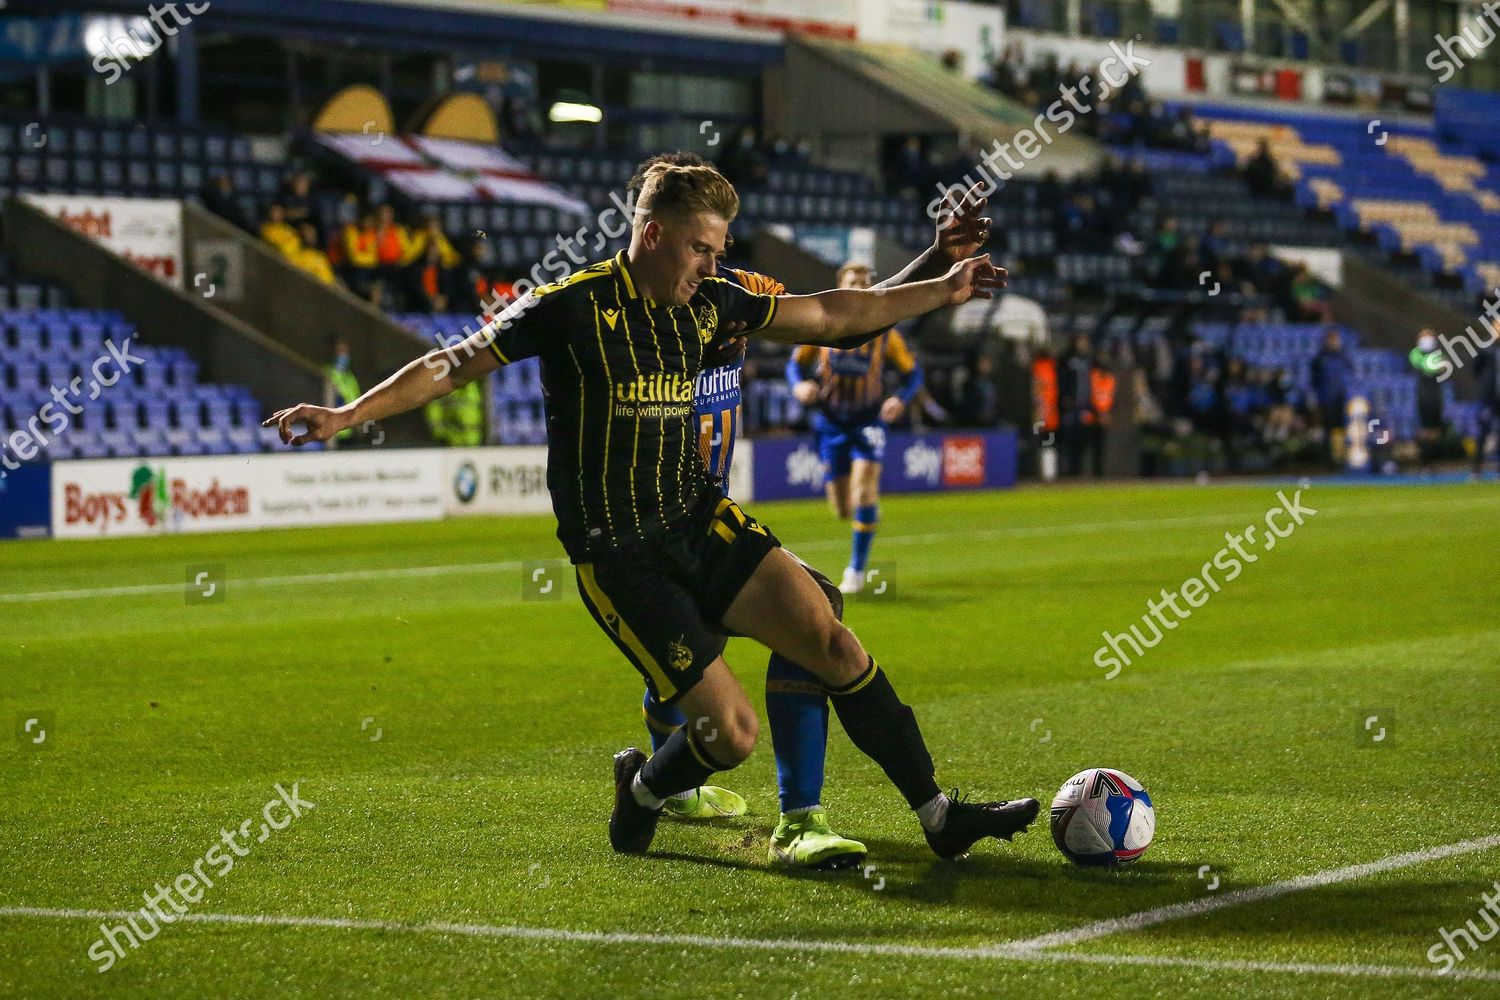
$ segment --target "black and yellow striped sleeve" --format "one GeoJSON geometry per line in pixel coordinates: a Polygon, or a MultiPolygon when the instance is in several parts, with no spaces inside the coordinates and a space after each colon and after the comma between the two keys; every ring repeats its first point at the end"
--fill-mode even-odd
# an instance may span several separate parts
{"type": "Polygon", "coordinates": [[[557,327],[560,316],[560,296],[546,296],[531,292],[509,305],[484,328],[486,347],[502,366],[542,354],[549,343],[554,342],[564,334],[557,327]]]}

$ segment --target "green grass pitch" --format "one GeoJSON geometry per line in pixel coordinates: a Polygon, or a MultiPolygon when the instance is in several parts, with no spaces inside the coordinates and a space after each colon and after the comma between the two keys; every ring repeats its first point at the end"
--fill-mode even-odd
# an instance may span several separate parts
{"type": "MultiPolygon", "coordinates": [[[[1055,850],[1043,820],[1011,847],[987,841],[962,863],[933,859],[902,801],[833,724],[826,805],[837,828],[869,843],[871,870],[821,874],[780,871],[765,860],[776,805],[769,739],[725,783],[748,796],[751,815],[702,827],[664,822],[650,858],[616,858],[606,843],[610,754],[643,739],[638,678],[589,620],[568,577],[561,601],[522,600],[522,561],[560,558],[549,518],[0,546],[0,714],[16,731],[0,751],[0,997],[285,997],[1051,996],[1500,997],[1500,940],[1481,945],[1457,966],[1473,978],[1421,978],[1440,932],[1475,917],[1500,870],[1500,848],[1475,851],[1023,955],[976,952],[1104,920],[1500,833],[1500,496],[1492,486],[1369,488],[1313,484],[1303,502],[1319,511],[1112,681],[1092,661],[1102,630],[1124,631],[1163,587],[1174,588],[1276,502],[1274,484],[1219,487],[1097,487],[886,500],[874,557],[896,580],[886,595],[851,600],[847,618],[917,710],[944,782],[980,797],[1051,796],[1063,779],[1089,765],[1117,766],[1144,782],[1158,805],[1157,841],[1138,865],[1110,872],[1074,869],[1055,850]],[[294,780],[315,808],[251,849],[177,922],[100,974],[87,954],[102,921],[70,912],[138,909],[142,893],[191,869],[207,847],[294,780]],[[190,602],[183,581],[199,565],[223,566],[222,600],[190,602]],[[24,738],[21,720],[43,714],[50,729],[40,746],[24,738]],[[201,919],[215,915],[334,920],[262,924],[201,919]],[[1388,735],[1377,745],[1360,724],[1373,713],[1388,735]]],[[[792,549],[833,575],[843,565],[848,536],[819,503],[749,505],[792,549]]],[[[728,657],[758,703],[765,652],[737,639],[728,657]]]]}

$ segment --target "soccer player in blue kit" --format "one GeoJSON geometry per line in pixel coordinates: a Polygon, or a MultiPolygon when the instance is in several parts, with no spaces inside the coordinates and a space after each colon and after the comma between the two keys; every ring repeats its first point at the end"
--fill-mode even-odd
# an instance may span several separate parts
{"type": "MultiPolygon", "coordinates": [[[[787,365],[787,378],[796,400],[811,412],[810,423],[817,436],[828,498],[836,517],[852,521],[851,556],[838,588],[845,594],[859,593],[865,585],[868,559],[878,521],[878,493],[888,425],[898,420],[922,385],[922,373],[899,331],[893,328],[856,347],[847,349],[806,345],[795,348],[787,365]],[[885,373],[889,367],[901,375],[901,385],[894,395],[886,396],[885,373]]],[[[872,272],[868,266],[851,260],[838,270],[838,287],[871,288],[872,272]]]]}
{"type": "MultiPolygon", "coordinates": [[[[829,725],[829,695],[815,675],[773,651],[767,667],[766,705],[778,775],[780,819],[770,841],[769,856],[774,862],[825,869],[846,868],[864,862],[866,845],[833,832],[821,803],[829,725]]],[[[693,409],[699,425],[700,453],[708,471],[728,485],[735,442],[742,428],[741,377],[744,359],[744,338],[737,338],[697,377],[693,409]]],[[[987,202],[972,192],[940,218],[934,244],[883,285],[891,286],[944,274],[952,264],[978,253],[989,238],[990,219],[980,217],[987,202]]],[[[680,819],[703,820],[744,814],[748,807],[742,796],[720,786],[704,785],[668,799],[663,814],[680,819]]],[[[659,751],[675,731],[688,723],[680,707],[660,702],[648,688],[642,709],[654,752],[659,751]]],[[[784,295],[785,285],[767,275],[721,265],[716,275],[753,293],[784,295]]],[[[653,157],[640,164],[628,185],[632,199],[639,195],[646,172],[656,163],[695,167],[707,162],[695,154],[680,152],[653,157]]],[[[815,568],[801,564],[824,592],[837,616],[842,618],[844,600],[839,588],[815,568]]],[[[892,332],[882,331],[846,345],[855,351],[866,341],[884,351],[892,332]]]]}

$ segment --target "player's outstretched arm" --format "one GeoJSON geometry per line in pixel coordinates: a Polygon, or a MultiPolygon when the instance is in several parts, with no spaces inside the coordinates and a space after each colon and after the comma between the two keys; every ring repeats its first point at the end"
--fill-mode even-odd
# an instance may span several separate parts
{"type": "Polygon", "coordinates": [[[885,329],[899,322],[948,305],[957,305],[974,298],[990,298],[1003,281],[1000,270],[991,263],[986,254],[955,263],[943,278],[905,284],[895,288],[863,289],[835,289],[810,295],[777,297],[777,310],[769,326],[757,334],[783,343],[828,344],[877,329],[885,329]]]}
{"type": "Polygon", "coordinates": [[[414,360],[352,402],[333,408],[304,403],[280,410],[264,421],[262,426],[277,426],[283,443],[296,446],[315,441],[326,441],[344,429],[383,419],[418,408],[496,369],[499,363],[489,350],[490,334],[488,326],[452,347],[434,350],[414,360]],[[293,433],[293,426],[299,422],[306,425],[304,433],[293,433]]]}

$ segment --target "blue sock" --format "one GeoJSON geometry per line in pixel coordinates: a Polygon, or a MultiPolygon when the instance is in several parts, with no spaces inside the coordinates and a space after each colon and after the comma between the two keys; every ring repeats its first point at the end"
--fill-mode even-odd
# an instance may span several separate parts
{"type": "Polygon", "coordinates": [[[878,504],[871,504],[858,507],[854,516],[853,539],[850,566],[861,573],[866,569],[869,554],[878,521],[878,504]]]}
{"type": "Polygon", "coordinates": [[[778,775],[780,808],[783,813],[819,805],[825,774],[826,747],[829,724],[829,702],[821,682],[812,674],[776,653],[771,653],[767,673],[766,704],[778,775]]]}
{"type": "Polygon", "coordinates": [[[675,729],[685,724],[686,720],[684,713],[674,705],[668,705],[658,702],[648,689],[643,702],[643,713],[650,738],[653,753],[659,751],[675,729]]]}

